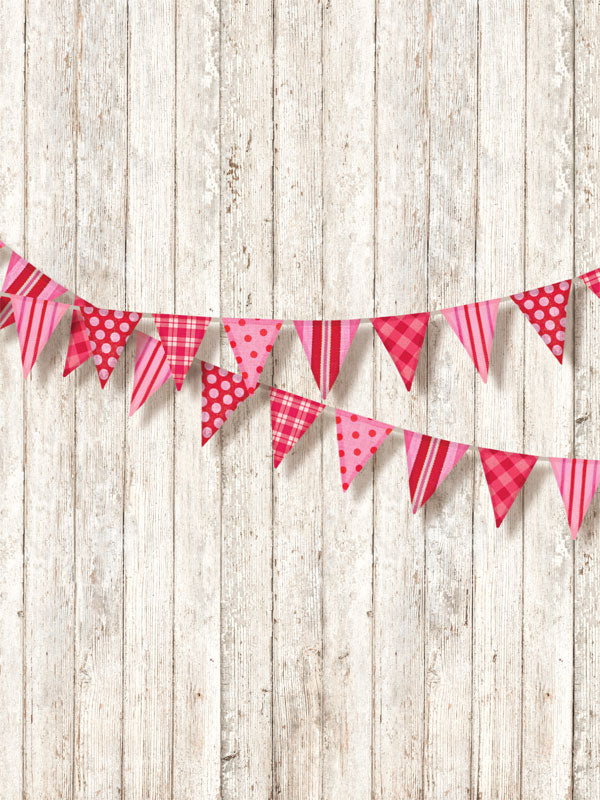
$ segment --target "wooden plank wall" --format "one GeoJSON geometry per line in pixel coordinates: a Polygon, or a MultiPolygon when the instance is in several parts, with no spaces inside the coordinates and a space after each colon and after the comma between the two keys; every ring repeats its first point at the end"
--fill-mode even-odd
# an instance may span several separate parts
{"type": "MultiPolygon", "coordinates": [[[[277,800],[591,799],[600,796],[599,501],[594,501],[576,544],[570,539],[560,498],[548,465],[540,465],[500,530],[496,529],[478,457],[470,453],[419,515],[410,513],[402,439],[393,436],[347,493],[341,494],[333,418],[323,415],[277,471],[272,471],[268,397],[260,392],[202,449],[200,367],[194,364],[181,394],[168,385],[131,419],[127,413],[133,366],[131,345],[103,392],[90,364],[61,379],[68,324],[66,318],[28,380],[23,382],[15,330],[4,331],[0,371],[0,796],[5,800],[277,800]]],[[[466,0],[345,0],[201,0],[114,0],[0,0],[3,47],[0,89],[4,125],[0,152],[1,240],[98,305],[216,315],[317,318],[403,313],[503,295],[598,266],[600,13],[593,0],[466,0]]],[[[569,316],[566,361],[561,369],[514,307],[500,310],[489,382],[484,387],[453,333],[438,319],[432,321],[412,393],[407,395],[389,357],[368,326],[361,328],[330,401],[345,408],[432,434],[513,450],[592,457],[600,455],[598,400],[600,305],[580,284],[569,316]]],[[[264,373],[265,381],[318,398],[298,337],[286,326],[264,373]]],[[[202,356],[232,369],[234,356],[216,325],[202,344],[202,356]]]]}

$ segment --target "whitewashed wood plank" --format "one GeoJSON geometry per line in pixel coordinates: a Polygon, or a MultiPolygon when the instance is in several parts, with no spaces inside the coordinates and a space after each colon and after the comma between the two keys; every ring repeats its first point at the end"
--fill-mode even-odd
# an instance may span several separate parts
{"type": "MultiPolygon", "coordinates": [[[[272,661],[272,472],[268,394],[260,391],[247,401],[205,448],[209,458],[222,447],[221,685],[222,765],[222,793],[224,800],[269,797],[272,791],[272,661]]],[[[225,315],[273,317],[272,285],[273,47],[272,2],[261,0],[249,6],[233,2],[221,3],[221,304],[225,315]]],[[[228,368],[236,367],[228,340],[222,338],[221,363],[228,368]]],[[[262,376],[267,383],[272,377],[272,361],[268,361],[262,376]]]]}
{"type": "MultiPolygon", "coordinates": [[[[470,797],[472,669],[472,502],[474,458],[469,453],[451,474],[423,510],[427,524],[426,541],[425,745],[424,754],[424,798],[470,797]]],[[[475,294],[474,270],[477,145],[477,4],[474,0],[458,5],[441,0],[431,5],[430,139],[429,299],[433,309],[468,302],[475,294]]],[[[428,343],[428,433],[467,442],[473,439],[475,375],[472,363],[450,327],[440,317],[430,324],[428,343]]]]}
{"type": "MultiPolygon", "coordinates": [[[[124,670],[123,795],[161,800],[172,793],[173,489],[173,386],[170,382],[127,422],[124,515],[124,670]]],[[[174,247],[175,63],[174,2],[163,2],[149,13],[145,2],[129,0],[129,64],[128,187],[126,301],[129,310],[172,311],[174,299],[174,247]]],[[[128,388],[130,392],[134,349],[132,340],[121,368],[127,366],[128,388]]]]}
{"type": "MultiPolygon", "coordinates": [[[[402,437],[397,436],[376,459],[374,470],[374,698],[373,723],[373,794],[379,800],[395,797],[421,798],[423,777],[424,641],[424,517],[412,514],[406,490],[406,462],[402,437]]],[[[385,1],[378,4],[377,19],[376,160],[377,177],[376,314],[386,315],[427,309],[428,149],[429,132],[428,101],[429,31],[426,2],[403,4],[385,1]]],[[[375,417],[415,430],[426,430],[427,389],[424,380],[427,370],[427,354],[424,348],[411,393],[407,393],[394,363],[377,336],[375,352],[375,417]]]]}
{"type": "MultiPolygon", "coordinates": [[[[36,363],[25,390],[25,617],[24,652],[25,664],[24,797],[29,798],[71,798],[73,789],[74,551],[74,389],[61,379],[68,322],[64,320],[36,363]]],[[[73,22],[76,7],[69,1],[54,6],[36,0],[28,4],[26,35],[26,224],[24,249],[28,259],[68,287],[73,285],[76,238],[75,154],[75,63],[76,43],[73,22]]]]}
{"type": "MultiPolygon", "coordinates": [[[[191,800],[200,797],[216,800],[220,795],[220,461],[218,452],[207,453],[201,447],[202,393],[200,359],[196,359],[175,402],[174,587],[174,683],[173,798],[191,800]]],[[[219,8],[215,0],[207,0],[199,6],[195,3],[179,3],[177,14],[177,123],[175,297],[177,313],[218,315],[220,286],[219,239],[220,158],[219,149],[219,8]]],[[[208,330],[200,352],[207,360],[219,363],[217,324],[208,330]]]]}
{"type": "MultiPolygon", "coordinates": [[[[323,424],[323,762],[322,797],[371,796],[372,784],[371,748],[372,690],[372,534],[373,516],[372,461],[346,493],[342,493],[335,423],[330,415],[323,424]]],[[[330,319],[365,316],[374,308],[374,122],[375,4],[370,0],[354,0],[348,3],[328,3],[324,9],[323,50],[323,315],[330,319]]],[[[373,389],[373,331],[365,325],[357,335],[328,402],[372,417],[373,389]]]]}
{"type": "MultiPolygon", "coordinates": [[[[321,421],[317,422],[274,473],[273,524],[273,623],[273,734],[274,796],[300,800],[321,798],[321,765],[322,583],[321,566],[323,506],[320,495],[322,475],[321,421]]],[[[321,65],[322,5],[296,2],[277,2],[275,7],[274,108],[274,308],[276,317],[309,318],[322,316],[322,69],[321,65]]],[[[280,335],[274,354],[274,384],[309,397],[318,398],[313,378],[304,370],[305,356],[294,328],[286,327],[280,335]]]]}
{"type": "MultiPolygon", "coordinates": [[[[560,494],[548,464],[538,468],[525,488],[524,535],[524,585],[522,799],[542,797],[568,797],[571,791],[572,701],[573,550],[560,494]]],[[[545,285],[573,273],[573,29],[572,4],[566,1],[557,3],[529,2],[527,9],[527,74],[526,287],[545,285]]],[[[565,362],[561,367],[525,320],[525,449],[530,452],[567,456],[572,452],[572,388],[571,321],[568,325],[565,362]]]]}

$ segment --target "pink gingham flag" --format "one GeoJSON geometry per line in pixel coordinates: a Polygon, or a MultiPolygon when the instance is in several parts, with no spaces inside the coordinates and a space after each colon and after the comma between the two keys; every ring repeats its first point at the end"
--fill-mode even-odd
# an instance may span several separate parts
{"type": "Polygon", "coordinates": [[[598,268],[593,270],[579,276],[585,284],[596,296],[600,298],[600,268],[598,268]]]}
{"type": "Polygon", "coordinates": [[[600,461],[583,459],[551,458],[550,462],[563,500],[572,536],[575,539],[583,521],[585,515],[600,481],[600,461]]]}
{"type": "Polygon", "coordinates": [[[24,376],[27,377],[36,360],[65,313],[69,309],[69,305],[46,300],[41,300],[29,297],[23,297],[14,295],[11,299],[21,351],[24,376]]]}
{"type": "MultiPolygon", "coordinates": [[[[63,374],[64,378],[86,361],[92,356],[92,349],[87,331],[87,327],[82,314],[77,306],[74,307],[72,317],[69,342],[63,374]]],[[[85,304],[81,297],[76,297],[75,303],[85,304]]]]}
{"type": "Polygon", "coordinates": [[[417,367],[426,332],[430,313],[419,313],[409,315],[372,318],[371,321],[382,342],[392,358],[408,391],[411,390],[413,380],[417,367]]]}
{"type": "Polygon", "coordinates": [[[210,317],[161,314],[153,314],[158,333],[166,354],[174,379],[177,390],[181,390],[183,382],[196,355],[210,322],[210,317]]]}
{"type": "Polygon", "coordinates": [[[270,391],[270,397],[273,447],[274,457],[274,467],[277,468],[285,456],[305,433],[325,407],[323,404],[273,387],[270,391]]]}
{"type": "Polygon", "coordinates": [[[496,320],[500,299],[468,304],[442,310],[442,313],[456,334],[473,361],[484,382],[487,382],[490,356],[492,346],[496,320]]]}
{"type": "Polygon", "coordinates": [[[480,447],[479,451],[485,476],[488,486],[495,515],[496,527],[500,526],[530,474],[537,460],[537,456],[508,452],[480,447]]]}

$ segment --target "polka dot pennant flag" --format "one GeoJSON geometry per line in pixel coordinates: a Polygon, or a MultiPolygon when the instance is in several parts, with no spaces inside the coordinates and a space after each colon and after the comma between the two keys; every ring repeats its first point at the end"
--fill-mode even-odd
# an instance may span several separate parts
{"type": "Polygon", "coordinates": [[[530,474],[537,460],[537,456],[514,453],[480,447],[479,451],[486,480],[488,484],[496,522],[496,527],[500,526],[530,474]]]}
{"type": "Polygon", "coordinates": [[[282,322],[278,320],[235,318],[223,318],[223,324],[245,384],[249,391],[253,393],[259,381],[265,363],[282,326],[282,322]]]}
{"type": "Polygon", "coordinates": [[[550,458],[550,462],[563,500],[573,540],[575,539],[580,528],[588,508],[600,481],[600,461],[594,460],[559,458],[550,458]]]}
{"type": "Polygon", "coordinates": [[[430,314],[424,312],[409,315],[372,318],[371,321],[382,342],[392,358],[408,391],[410,391],[425,337],[430,314]]]}
{"type": "Polygon", "coordinates": [[[196,355],[211,319],[207,317],[160,314],[153,314],[154,319],[158,333],[164,348],[175,382],[177,390],[181,390],[183,382],[196,355]]]}
{"type": "Polygon", "coordinates": [[[132,416],[146,401],[152,395],[171,377],[171,371],[164,348],[161,341],[142,332],[138,331],[136,335],[136,352],[133,387],[129,415],[132,416]]]}
{"type": "Polygon", "coordinates": [[[321,392],[322,398],[325,399],[336,381],[343,363],[360,323],[360,318],[351,320],[295,321],[294,324],[309,362],[315,380],[321,392]]]}
{"type": "MultiPolygon", "coordinates": [[[[43,273],[16,253],[12,251],[2,287],[2,292],[22,296],[26,296],[46,300],[53,300],[65,293],[67,289],[56,282],[43,273]]],[[[0,297],[0,329],[10,326],[15,320],[12,310],[10,299],[6,297],[0,297]]]]}
{"type": "Polygon", "coordinates": [[[202,362],[202,447],[219,430],[224,423],[243,401],[247,399],[251,393],[246,386],[241,375],[232,373],[206,362],[202,362]]]}
{"type": "Polygon", "coordinates": [[[428,500],[460,460],[468,449],[468,445],[447,441],[404,429],[404,435],[409,477],[409,490],[414,514],[428,500]]]}
{"type": "Polygon", "coordinates": [[[343,491],[347,490],[354,479],[392,431],[393,427],[378,421],[341,410],[336,408],[336,421],[338,448],[343,491]]]}
{"type": "Polygon", "coordinates": [[[591,271],[580,276],[581,279],[585,284],[596,296],[600,298],[600,267],[591,271]]]}
{"type": "Polygon", "coordinates": [[[69,309],[69,305],[46,300],[18,296],[14,295],[11,300],[21,351],[24,376],[28,376],[38,356],[43,349],[65,313],[69,309]]]}
{"type": "MultiPolygon", "coordinates": [[[[90,348],[102,388],[104,387],[113,371],[129,337],[141,319],[141,315],[137,313],[117,310],[110,310],[96,307],[84,301],[80,298],[75,298],[83,321],[90,348]]],[[[77,345],[72,324],[72,337],[67,355],[67,364],[76,364],[70,368],[75,368],[89,357],[80,343],[80,360],[78,364],[75,350],[77,345]],[[69,355],[73,357],[69,362],[69,355]]],[[[80,329],[79,336],[84,333],[80,329]]]]}
{"type": "Polygon", "coordinates": [[[467,304],[448,309],[441,310],[444,316],[470,356],[484,382],[487,383],[490,356],[495,328],[496,320],[500,299],[467,304]]]}
{"type": "Polygon", "coordinates": [[[526,316],[528,320],[561,365],[563,361],[566,326],[567,307],[572,283],[571,279],[513,295],[510,297],[526,316]]]}
{"type": "Polygon", "coordinates": [[[277,468],[285,456],[305,433],[325,407],[324,405],[315,401],[272,387],[270,391],[271,420],[272,424],[272,437],[274,456],[274,467],[277,468]]]}

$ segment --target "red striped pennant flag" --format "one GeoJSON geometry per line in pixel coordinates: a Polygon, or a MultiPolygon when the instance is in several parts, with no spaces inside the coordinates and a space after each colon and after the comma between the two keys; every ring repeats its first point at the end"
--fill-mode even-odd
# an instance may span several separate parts
{"type": "Polygon", "coordinates": [[[563,500],[572,536],[575,539],[583,521],[584,517],[600,481],[600,461],[583,459],[550,458],[550,462],[563,500]]]}
{"type": "Polygon", "coordinates": [[[324,405],[315,401],[272,387],[270,391],[270,397],[274,467],[277,468],[285,456],[299,439],[303,436],[325,407],[324,405]]]}
{"type": "Polygon", "coordinates": [[[232,373],[224,369],[202,361],[202,447],[221,428],[224,423],[243,401],[247,399],[251,393],[246,386],[241,375],[232,373]]]}
{"type": "Polygon", "coordinates": [[[444,309],[442,313],[472,359],[484,382],[487,382],[489,366],[489,362],[500,299],[480,302],[463,305],[448,309],[444,309]]]}
{"type": "Polygon", "coordinates": [[[485,476],[488,486],[495,515],[496,527],[500,526],[530,474],[537,460],[537,456],[508,452],[480,447],[479,451],[485,476]]]}
{"type": "Polygon", "coordinates": [[[571,289],[572,281],[566,280],[556,283],[510,296],[511,298],[524,314],[542,340],[561,364],[563,360],[566,329],[567,306],[571,289]]]}
{"type": "Polygon", "coordinates": [[[310,364],[313,375],[324,399],[332,388],[337,378],[344,360],[360,323],[360,318],[351,320],[315,321],[295,321],[294,324],[310,364]]]}
{"type": "Polygon", "coordinates": [[[24,376],[28,376],[37,358],[62,318],[70,306],[62,303],[14,295],[11,299],[21,351],[24,376]]]}
{"type": "Polygon", "coordinates": [[[371,321],[382,342],[391,356],[397,368],[408,391],[410,392],[424,340],[430,315],[428,312],[408,315],[372,318],[371,321]]]}
{"type": "Polygon", "coordinates": [[[342,410],[336,408],[336,420],[338,447],[343,491],[347,490],[354,479],[377,451],[386,438],[392,433],[393,427],[378,421],[342,410]]]}
{"type": "Polygon", "coordinates": [[[259,381],[265,363],[282,326],[282,322],[278,320],[234,318],[223,318],[223,324],[246,386],[252,395],[259,381]]]}
{"type": "Polygon", "coordinates": [[[129,415],[132,416],[171,376],[171,371],[163,345],[159,340],[138,330],[136,338],[136,353],[134,371],[134,380],[129,415]]]}
{"type": "Polygon", "coordinates": [[[580,278],[586,285],[596,296],[600,298],[600,268],[598,268],[586,273],[579,276],[580,278]]]}
{"type": "MultiPolygon", "coordinates": [[[[2,292],[15,295],[24,296],[46,300],[53,300],[65,293],[67,289],[56,282],[43,273],[16,253],[12,251],[6,275],[2,287],[2,292]]],[[[0,297],[0,329],[7,327],[15,322],[9,298],[0,297]]]]}
{"type": "Polygon", "coordinates": [[[413,432],[408,430],[404,430],[404,435],[409,477],[409,489],[414,514],[428,500],[468,450],[470,446],[413,432]]]}
{"type": "Polygon", "coordinates": [[[175,315],[165,314],[153,314],[155,324],[169,362],[177,390],[181,390],[183,382],[196,355],[211,320],[210,317],[175,315]]]}

